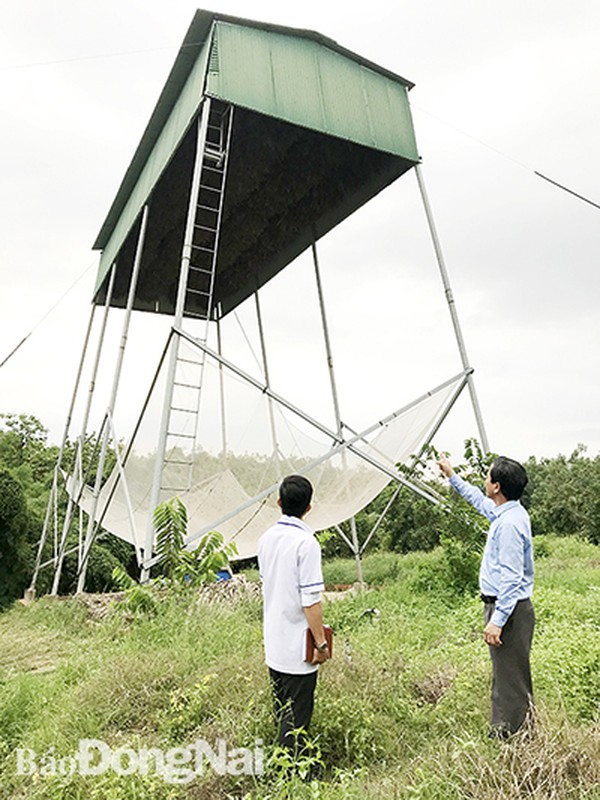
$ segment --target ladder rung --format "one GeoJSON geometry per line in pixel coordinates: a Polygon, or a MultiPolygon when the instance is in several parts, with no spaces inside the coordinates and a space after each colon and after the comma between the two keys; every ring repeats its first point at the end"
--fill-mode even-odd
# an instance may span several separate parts
{"type": "Polygon", "coordinates": [[[213,167],[212,166],[204,165],[202,169],[213,172],[221,176],[225,175],[224,174],[224,170],[213,167]]]}
{"type": "Polygon", "coordinates": [[[204,291],[191,288],[188,288],[187,291],[188,293],[209,297],[211,296],[209,292],[204,291]]]}
{"type": "Polygon", "coordinates": [[[199,250],[204,252],[213,253],[213,255],[215,251],[214,248],[212,249],[197,245],[192,244],[191,247],[192,249],[199,250]]]}
{"type": "Polygon", "coordinates": [[[205,184],[200,184],[200,188],[203,189],[212,191],[218,193],[219,193],[223,190],[219,187],[219,188],[212,187],[205,184]]]}
{"type": "MultiPolygon", "coordinates": [[[[178,357],[177,361],[184,363],[188,363],[193,365],[202,366],[203,362],[201,361],[199,362],[195,360],[178,357]]],[[[204,344],[204,339],[203,342],[204,344]]]]}
{"type": "Polygon", "coordinates": [[[171,465],[176,465],[191,466],[193,465],[193,461],[186,461],[174,459],[172,459],[164,458],[164,463],[171,465]]]}
{"type": "Polygon", "coordinates": [[[198,204],[197,207],[198,208],[216,213],[217,214],[219,213],[219,209],[201,204],[198,204]]]}
{"type": "Polygon", "coordinates": [[[167,431],[167,436],[173,437],[175,438],[194,439],[196,438],[194,434],[188,434],[170,431],[167,431]]]}
{"type": "Polygon", "coordinates": [[[205,313],[195,312],[191,310],[187,309],[184,309],[184,314],[187,316],[205,320],[207,317],[205,313]]]}
{"type": "Polygon", "coordinates": [[[189,268],[194,271],[205,274],[211,275],[213,274],[212,270],[207,269],[205,268],[201,268],[191,264],[190,263],[189,268]]]}
{"type": "Polygon", "coordinates": [[[218,232],[216,228],[212,228],[208,226],[203,225],[196,223],[194,223],[194,228],[214,233],[218,232]]]}
{"type": "Polygon", "coordinates": [[[200,387],[194,384],[192,384],[181,382],[174,381],[173,385],[184,388],[194,389],[199,391],[200,387]]]}
{"type": "Polygon", "coordinates": [[[185,408],[183,407],[171,406],[171,411],[189,413],[193,414],[197,414],[198,412],[196,408],[185,408]]]}

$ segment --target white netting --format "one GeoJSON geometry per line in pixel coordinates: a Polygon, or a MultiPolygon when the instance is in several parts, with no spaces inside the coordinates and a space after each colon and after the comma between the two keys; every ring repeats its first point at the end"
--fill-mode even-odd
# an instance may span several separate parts
{"type": "MultiPolygon", "coordinates": [[[[228,541],[235,540],[241,558],[255,555],[258,538],[278,517],[276,486],[285,475],[300,471],[310,479],[315,489],[313,508],[306,521],[317,531],[346,521],[373,500],[390,480],[397,464],[405,464],[419,449],[457,389],[461,376],[359,437],[345,430],[344,438],[348,446],[336,449],[335,436],[293,412],[208,355],[205,360],[199,415],[181,412],[172,415],[171,428],[193,438],[178,439],[168,448],[163,476],[161,499],[177,493],[188,508],[190,548],[204,531],[218,529],[228,541]],[[169,487],[190,487],[171,491],[169,487]]],[[[156,384],[126,460],[123,481],[116,468],[102,490],[96,515],[103,528],[143,550],[150,511],[150,499],[157,458],[153,444],[156,440],[164,391],[164,375],[156,384]]],[[[193,391],[179,387],[172,405],[188,409],[193,399],[193,391]]],[[[192,361],[200,359],[198,348],[182,341],[180,354],[192,361]]],[[[84,489],[81,504],[89,514],[92,507],[91,493],[84,489]]],[[[189,363],[189,385],[197,379],[199,367],[189,363]]]]}

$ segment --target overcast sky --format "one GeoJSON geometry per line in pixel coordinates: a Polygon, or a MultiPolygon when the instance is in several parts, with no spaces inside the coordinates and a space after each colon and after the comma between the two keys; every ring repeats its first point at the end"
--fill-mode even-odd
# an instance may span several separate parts
{"type": "MultiPolygon", "coordinates": [[[[317,31],[417,84],[410,94],[418,146],[492,449],[519,458],[568,454],[582,441],[594,457],[600,449],[600,329],[598,305],[600,241],[600,210],[541,180],[534,169],[600,204],[600,4],[595,0],[483,3],[476,0],[373,1],[364,5],[311,0],[296,3],[211,1],[211,10],[317,31]]],[[[98,257],[90,250],[159,95],[197,5],[186,0],[52,0],[25,0],[3,5],[0,32],[1,173],[0,190],[0,361],[33,329],[30,339],[0,371],[0,412],[33,413],[49,428],[52,441],[60,440],[89,311],[98,257]],[[40,321],[77,279],[78,283],[44,320],[40,321]]],[[[414,176],[411,171],[339,227],[321,243],[321,259],[343,418],[360,428],[459,371],[461,366],[414,176]]],[[[265,289],[265,307],[275,368],[287,342],[299,343],[298,330],[318,332],[313,288],[303,287],[307,271],[294,264],[287,275],[265,289]]],[[[272,379],[274,387],[330,422],[322,353],[316,348],[293,381],[272,379]]],[[[477,433],[466,396],[435,441],[459,458],[463,439],[477,433]]],[[[125,391],[117,402],[123,411],[138,400],[125,391]]]]}

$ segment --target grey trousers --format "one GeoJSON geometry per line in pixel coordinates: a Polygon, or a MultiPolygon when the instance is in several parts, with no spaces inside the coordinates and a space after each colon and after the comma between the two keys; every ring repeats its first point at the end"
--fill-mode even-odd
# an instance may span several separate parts
{"type": "MultiPolygon", "coordinates": [[[[530,664],[530,652],[535,622],[535,613],[530,599],[519,601],[503,628],[501,636],[502,645],[495,647],[489,647],[493,670],[493,676],[491,698],[491,721],[492,731],[502,735],[514,733],[522,726],[532,705],[533,694],[530,664]]],[[[484,622],[488,623],[494,611],[495,603],[486,603],[484,610],[484,622]]]]}

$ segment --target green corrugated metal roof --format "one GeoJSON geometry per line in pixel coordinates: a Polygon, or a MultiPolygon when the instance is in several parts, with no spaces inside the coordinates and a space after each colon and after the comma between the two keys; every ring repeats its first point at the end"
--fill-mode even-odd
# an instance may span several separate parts
{"type": "Polygon", "coordinates": [[[94,250],[104,248],[120,215],[164,128],[188,80],[190,73],[197,65],[198,59],[205,49],[212,26],[215,21],[221,21],[265,32],[302,38],[320,44],[338,54],[346,57],[382,76],[386,77],[410,89],[414,84],[399,76],[342,47],[336,42],[314,31],[290,28],[198,9],[189,28],[163,90],[105,221],[94,244],[94,250]]]}
{"type": "MultiPolygon", "coordinates": [[[[246,154],[244,164],[240,158],[229,177],[225,206],[230,215],[222,236],[223,249],[227,225],[236,230],[235,214],[246,216],[257,172],[264,173],[270,153],[280,149],[278,164],[270,166],[282,173],[269,179],[272,206],[279,206],[291,182],[298,183],[295,194],[304,198],[297,208],[282,209],[277,220],[288,229],[303,227],[278,238],[274,219],[268,229],[257,212],[249,234],[271,237],[269,248],[249,242],[246,255],[265,260],[256,278],[261,284],[307,247],[313,235],[320,236],[418,161],[407,93],[412,84],[317,33],[203,11],[197,11],[155,109],[93,248],[103,250],[94,295],[97,303],[112,262],[120,255],[116,287],[125,285],[133,231],[141,209],[152,196],[149,232],[155,252],[145,254],[142,269],[163,272],[161,288],[155,276],[148,276],[146,297],[137,298],[135,308],[170,308],[172,289],[164,290],[174,266],[164,260],[166,252],[174,260],[185,202],[180,188],[188,181],[192,155],[189,133],[205,95],[233,104],[238,110],[232,147],[246,154]],[[271,138],[270,152],[259,144],[262,137],[271,138]],[[272,138],[277,124],[288,126],[280,129],[281,141],[272,138]],[[254,143],[243,144],[250,130],[254,143]],[[241,112],[260,114],[255,121],[241,112]],[[323,153],[315,159],[315,146],[323,153]],[[302,150],[304,161],[297,161],[302,150]]],[[[216,283],[231,284],[222,299],[223,308],[230,308],[247,294],[236,271],[244,269],[230,247],[231,259],[225,256],[219,261],[224,271],[216,283]]]]}

